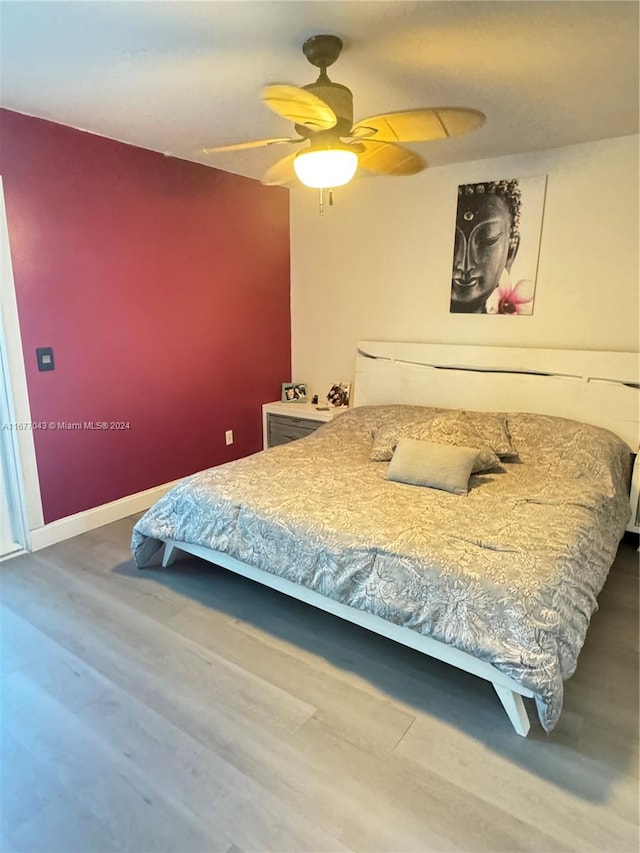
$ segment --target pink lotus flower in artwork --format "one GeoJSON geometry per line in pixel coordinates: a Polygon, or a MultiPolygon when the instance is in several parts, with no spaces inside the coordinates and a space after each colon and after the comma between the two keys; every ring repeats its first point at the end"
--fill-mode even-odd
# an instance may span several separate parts
{"type": "Polygon", "coordinates": [[[522,279],[512,286],[509,281],[502,282],[491,295],[487,303],[487,313],[513,315],[532,314],[534,293],[534,281],[522,279]]]}

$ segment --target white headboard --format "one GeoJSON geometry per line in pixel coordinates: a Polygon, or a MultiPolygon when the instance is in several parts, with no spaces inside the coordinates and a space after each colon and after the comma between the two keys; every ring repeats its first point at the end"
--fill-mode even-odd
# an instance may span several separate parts
{"type": "Polygon", "coordinates": [[[635,452],[640,440],[640,361],[637,353],[546,349],[535,349],[362,341],[358,343],[354,395],[354,405],[409,404],[512,412],[521,411],[554,415],[569,418],[609,429],[625,440],[635,452]]]}

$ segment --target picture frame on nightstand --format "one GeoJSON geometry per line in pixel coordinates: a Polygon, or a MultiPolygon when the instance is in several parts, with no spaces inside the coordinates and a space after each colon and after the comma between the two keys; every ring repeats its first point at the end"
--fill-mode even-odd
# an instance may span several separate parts
{"type": "Polygon", "coordinates": [[[326,398],[329,403],[329,405],[335,408],[348,407],[350,403],[351,383],[346,381],[343,381],[338,383],[334,383],[327,394],[326,398]]]}
{"type": "Polygon", "coordinates": [[[307,387],[306,383],[282,383],[281,402],[304,403],[307,401],[307,387]]]}

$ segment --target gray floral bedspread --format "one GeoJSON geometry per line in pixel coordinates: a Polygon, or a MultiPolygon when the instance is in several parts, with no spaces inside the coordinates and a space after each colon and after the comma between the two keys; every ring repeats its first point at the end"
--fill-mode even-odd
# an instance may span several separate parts
{"type": "Polygon", "coordinates": [[[562,709],[563,681],[573,674],[591,616],[629,517],[628,488],[631,458],[628,446],[608,431],[563,419],[529,414],[507,414],[507,423],[519,457],[492,472],[473,476],[467,497],[385,480],[387,463],[369,460],[376,428],[394,418],[402,407],[361,407],[342,414],[306,438],[193,475],[168,492],[135,525],[131,547],[137,564],[143,566],[166,538],[202,545],[303,585],[350,606],[370,612],[451,645],[487,661],[535,692],[541,724],[550,731],[562,709]]]}

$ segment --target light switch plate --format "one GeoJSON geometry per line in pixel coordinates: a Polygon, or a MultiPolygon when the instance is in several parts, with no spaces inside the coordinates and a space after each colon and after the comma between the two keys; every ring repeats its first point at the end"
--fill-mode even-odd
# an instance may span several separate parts
{"type": "Polygon", "coordinates": [[[55,368],[54,356],[52,347],[38,347],[36,350],[38,366],[38,371],[53,371],[55,368]]]}

